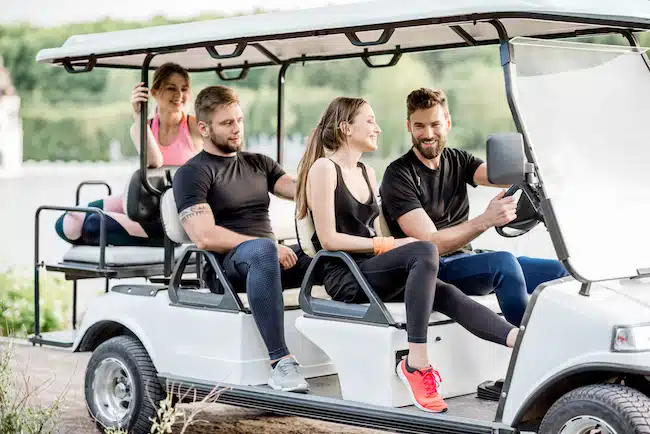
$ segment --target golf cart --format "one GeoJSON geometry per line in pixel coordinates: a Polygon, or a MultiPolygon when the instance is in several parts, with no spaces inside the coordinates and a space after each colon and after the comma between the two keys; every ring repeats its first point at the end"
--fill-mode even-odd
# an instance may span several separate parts
{"type": "MultiPolygon", "coordinates": [[[[301,287],[285,292],[285,328],[287,340],[312,388],[309,395],[274,391],[266,386],[269,370],[268,355],[250,313],[245,294],[235,292],[214,255],[191,244],[178,219],[171,186],[174,167],[153,171],[146,167],[146,146],[142,146],[141,165],[125,198],[139,202],[128,215],[134,219],[162,218],[168,239],[163,249],[163,266],[121,263],[116,249],[112,266],[131,270],[130,275],[163,276],[147,285],[116,284],[89,307],[70,347],[72,351],[93,351],[86,373],[85,396],[92,416],[102,425],[128,427],[130,432],[147,433],[157,404],[171,383],[206,395],[218,385],[226,386],[217,402],[352,425],[410,433],[640,433],[650,431],[650,259],[645,248],[649,243],[650,192],[643,184],[649,148],[642,133],[650,108],[641,96],[650,94],[650,63],[635,34],[650,30],[650,2],[630,0],[594,5],[578,0],[558,4],[549,0],[492,2],[468,0],[452,5],[428,1],[363,3],[71,37],[61,47],[42,50],[36,60],[62,66],[72,73],[89,73],[96,68],[129,68],[139,70],[146,85],[150,70],[167,61],[178,62],[191,72],[214,71],[224,80],[243,78],[252,67],[278,67],[277,159],[282,164],[284,79],[288,67],[296,63],[358,58],[371,68],[395,65],[403,54],[484,45],[499,45],[508,102],[518,132],[493,134],[487,140],[488,177],[492,183],[514,185],[507,193],[520,195],[517,220],[497,231],[505,237],[523,236],[542,221],[546,227],[558,257],[571,275],[539,286],[531,297],[514,350],[483,342],[440,313],[432,313],[428,333],[431,356],[445,380],[440,390],[451,408],[447,414],[424,413],[414,407],[394,368],[407,349],[404,304],[380,302],[348,254],[315,250],[309,241],[314,226],[309,218],[294,222],[291,202],[276,201],[271,216],[279,240],[295,240],[314,258],[301,287]],[[348,264],[370,302],[359,306],[330,300],[313,277],[323,257],[336,257],[348,264]],[[207,261],[217,273],[219,288],[206,288],[201,278],[186,278],[187,271],[207,261]],[[565,39],[603,34],[622,34],[630,46],[612,46],[565,39]],[[504,377],[497,401],[476,400],[477,384],[504,377]],[[388,63],[376,63],[377,55],[392,56],[388,63]],[[617,216],[624,224],[611,224],[617,216]]],[[[99,263],[63,260],[65,273],[105,272],[110,246],[86,246],[99,263]]],[[[499,313],[495,294],[472,297],[499,313]]],[[[143,143],[147,112],[145,103],[140,118],[143,143]]],[[[49,342],[37,329],[32,342],[49,342]]],[[[387,227],[378,220],[377,231],[387,236],[387,227]]],[[[107,278],[121,275],[113,268],[107,278]]]]}

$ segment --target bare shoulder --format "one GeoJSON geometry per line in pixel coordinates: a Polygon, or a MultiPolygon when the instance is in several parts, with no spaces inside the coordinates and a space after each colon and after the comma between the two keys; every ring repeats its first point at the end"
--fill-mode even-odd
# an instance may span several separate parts
{"type": "Polygon", "coordinates": [[[335,173],[335,167],[333,162],[327,158],[324,157],[317,159],[311,167],[309,171],[309,176],[327,176],[335,173]]]}

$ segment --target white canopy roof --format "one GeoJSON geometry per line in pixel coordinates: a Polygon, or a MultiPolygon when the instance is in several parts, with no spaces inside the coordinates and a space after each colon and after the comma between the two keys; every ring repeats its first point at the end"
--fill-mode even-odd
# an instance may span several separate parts
{"type": "Polygon", "coordinates": [[[479,43],[491,43],[498,40],[498,34],[488,20],[498,18],[507,30],[509,37],[524,36],[559,35],[604,27],[650,29],[650,0],[597,1],[593,0],[422,0],[378,0],[369,2],[270,13],[103,33],[71,36],[61,47],[41,50],[36,57],[39,62],[60,63],[64,60],[84,60],[95,56],[98,66],[141,67],[147,52],[158,52],[176,48],[182,51],[156,55],[151,64],[152,68],[166,61],[176,61],[191,70],[241,66],[246,62],[250,64],[276,63],[303,56],[359,55],[366,49],[371,53],[425,46],[460,46],[467,43],[468,36],[479,43]],[[387,43],[363,47],[353,45],[346,34],[357,35],[361,41],[376,41],[386,28],[396,28],[387,43]],[[233,53],[238,42],[244,51],[237,57],[216,59],[209,55],[205,45],[213,45],[221,55],[233,53]]]}

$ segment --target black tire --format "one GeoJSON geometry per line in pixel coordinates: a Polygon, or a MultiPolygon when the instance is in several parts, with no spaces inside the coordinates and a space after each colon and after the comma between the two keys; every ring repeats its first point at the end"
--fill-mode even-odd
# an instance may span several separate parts
{"type": "Polygon", "coordinates": [[[119,336],[110,339],[98,346],[93,353],[86,368],[85,383],[85,398],[90,415],[96,422],[97,428],[103,433],[106,427],[119,427],[126,430],[131,434],[149,434],[152,423],[149,419],[155,418],[159,402],[167,396],[160,383],[154,366],[144,347],[134,336],[119,336]],[[107,419],[102,414],[96,401],[92,383],[96,377],[96,371],[100,364],[108,359],[114,359],[120,362],[126,368],[131,379],[131,402],[128,406],[128,413],[119,421],[107,419]]]}
{"type": "Polygon", "coordinates": [[[569,431],[560,431],[565,424],[581,416],[597,418],[606,423],[618,434],[650,434],[650,398],[639,391],[629,387],[613,384],[598,384],[580,387],[567,393],[552,405],[544,417],[540,425],[539,434],[574,434],[569,431]]]}

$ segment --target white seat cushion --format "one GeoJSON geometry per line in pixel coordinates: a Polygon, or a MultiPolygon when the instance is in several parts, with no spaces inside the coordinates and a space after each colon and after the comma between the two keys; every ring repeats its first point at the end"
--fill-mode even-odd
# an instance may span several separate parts
{"type": "MultiPolygon", "coordinates": [[[[283,298],[285,307],[295,307],[299,306],[299,298],[300,288],[294,288],[292,289],[288,289],[283,291],[283,298]]],[[[312,296],[322,299],[330,299],[329,295],[325,291],[324,287],[315,285],[312,289],[312,296]]],[[[245,307],[249,307],[246,293],[240,293],[238,294],[242,301],[245,307]]]]}
{"type": "MultiPolygon", "coordinates": [[[[396,322],[406,323],[406,316],[405,303],[401,302],[392,302],[390,303],[385,303],[386,307],[393,317],[396,322]]],[[[484,296],[470,296],[470,298],[487,307],[497,313],[501,313],[501,311],[496,294],[492,293],[484,296]]],[[[430,317],[430,322],[449,321],[449,317],[439,312],[434,312],[430,317]]]]}
{"type": "Polygon", "coordinates": [[[271,193],[270,195],[269,215],[273,232],[278,241],[295,240],[297,238],[294,215],[295,217],[295,202],[288,200],[279,198],[271,193]]]}
{"type": "MultiPolygon", "coordinates": [[[[111,267],[164,264],[164,248],[160,247],[118,246],[108,246],[105,250],[105,265],[111,267]]],[[[63,262],[77,262],[95,264],[99,264],[100,248],[96,246],[74,246],[64,255],[63,262]]],[[[175,260],[181,259],[180,258],[187,245],[177,246],[174,253],[175,260]]]]}
{"type": "MultiPolygon", "coordinates": [[[[295,307],[299,306],[299,298],[300,288],[294,288],[292,289],[287,289],[283,291],[283,299],[285,307],[295,307]]],[[[312,290],[312,295],[320,299],[330,299],[329,295],[325,291],[324,287],[315,285],[312,290]]],[[[249,308],[249,305],[246,293],[238,293],[238,297],[239,296],[245,308],[249,308]]],[[[210,292],[208,288],[204,288],[197,290],[191,290],[203,293],[208,293],[210,292]]]]}
{"type": "Polygon", "coordinates": [[[184,229],[179,219],[173,191],[172,189],[168,189],[163,194],[161,198],[160,210],[162,223],[167,236],[173,241],[181,244],[186,243],[188,244],[192,242],[184,229]]]}

